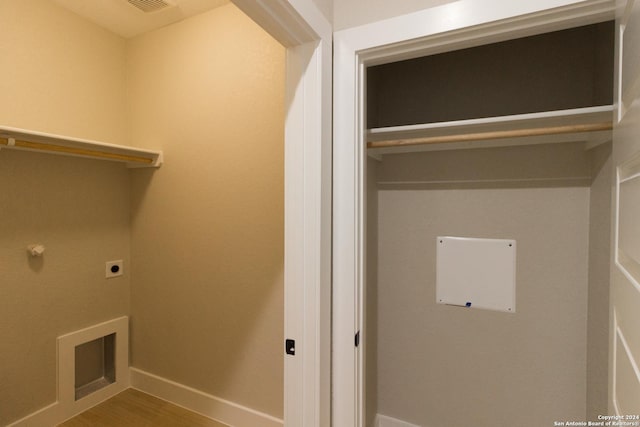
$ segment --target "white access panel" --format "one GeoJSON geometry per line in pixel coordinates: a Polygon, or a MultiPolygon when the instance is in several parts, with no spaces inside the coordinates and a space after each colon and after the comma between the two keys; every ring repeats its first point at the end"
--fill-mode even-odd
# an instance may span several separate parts
{"type": "Polygon", "coordinates": [[[516,263],[516,241],[505,239],[490,239],[459,237],[444,237],[437,237],[436,296],[436,303],[515,313],[516,309],[515,293],[516,263]]]}

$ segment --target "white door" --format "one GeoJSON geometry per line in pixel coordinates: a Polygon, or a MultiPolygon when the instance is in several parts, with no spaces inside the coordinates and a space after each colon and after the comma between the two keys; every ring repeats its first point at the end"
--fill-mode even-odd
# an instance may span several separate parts
{"type": "Polygon", "coordinates": [[[617,116],[614,121],[613,159],[616,173],[614,193],[614,230],[610,304],[611,325],[610,342],[610,366],[609,411],[613,414],[628,417],[638,416],[640,412],[640,305],[640,0],[621,0],[617,25],[617,82],[616,86],[617,116]]]}

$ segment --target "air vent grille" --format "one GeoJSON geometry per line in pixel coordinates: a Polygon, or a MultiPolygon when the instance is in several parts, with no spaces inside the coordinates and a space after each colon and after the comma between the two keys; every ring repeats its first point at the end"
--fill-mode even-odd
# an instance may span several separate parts
{"type": "Polygon", "coordinates": [[[172,5],[166,1],[162,0],[127,0],[129,3],[142,11],[146,13],[153,12],[163,9],[172,5]]]}

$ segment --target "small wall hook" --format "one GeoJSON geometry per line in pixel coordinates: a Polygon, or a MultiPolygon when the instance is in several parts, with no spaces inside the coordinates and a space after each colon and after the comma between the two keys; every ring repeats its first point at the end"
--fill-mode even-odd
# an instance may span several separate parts
{"type": "Polygon", "coordinates": [[[27,247],[27,249],[31,256],[35,257],[39,257],[43,255],[45,249],[44,245],[38,243],[36,244],[32,244],[27,247]]]}

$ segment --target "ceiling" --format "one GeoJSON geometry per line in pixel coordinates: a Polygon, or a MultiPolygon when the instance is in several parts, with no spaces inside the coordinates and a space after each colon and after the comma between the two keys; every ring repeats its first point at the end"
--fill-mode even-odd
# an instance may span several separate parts
{"type": "Polygon", "coordinates": [[[108,30],[125,38],[130,38],[143,33],[180,21],[189,17],[229,3],[229,0],[163,0],[170,5],[154,12],[144,12],[131,4],[126,0],[52,0],[57,4],[91,21],[108,30]]]}

